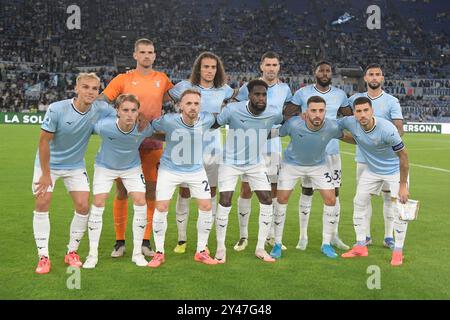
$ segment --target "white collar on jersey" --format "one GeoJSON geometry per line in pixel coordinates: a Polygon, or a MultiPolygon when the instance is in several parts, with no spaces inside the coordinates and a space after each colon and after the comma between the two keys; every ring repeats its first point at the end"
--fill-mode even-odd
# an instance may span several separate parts
{"type": "Polygon", "coordinates": [[[136,123],[131,130],[127,132],[122,130],[119,125],[118,123],[119,119],[117,119],[116,122],[116,126],[119,131],[124,134],[129,134],[135,129],[136,125],[136,123]]]}
{"type": "MultiPolygon", "coordinates": [[[[268,87],[271,88],[280,83],[281,82],[278,78],[277,80],[274,84],[270,85],[268,83],[268,87]]],[[[258,79],[261,80],[266,81],[261,77],[258,79]]]]}
{"type": "Polygon", "coordinates": [[[183,119],[181,112],[180,115],[180,119],[182,123],[186,126],[190,128],[194,127],[198,122],[200,119],[200,115],[198,115],[198,117],[196,121],[195,121],[193,125],[186,124],[183,119]]]}
{"type": "MultiPolygon", "coordinates": [[[[250,111],[249,106],[250,101],[248,100],[246,104],[246,109],[249,114],[254,117],[257,117],[261,114],[257,115],[255,114],[250,111]]],[[[267,104],[266,107],[267,109],[267,104]]]]}
{"type": "Polygon", "coordinates": [[[328,90],[326,91],[322,91],[317,88],[315,84],[314,83],[313,87],[315,90],[322,94],[325,94],[331,91],[332,87],[331,85],[330,85],[328,90]]]}
{"type": "Polygon", "coordinates": [[[382,90],[380,94],[376,97],[373,98],[369,96],[368,91],[366,92],[366,96],[371,100],[375,100],[382,96],[384,94],[384,90],[382,90]]]}
{"type": "Polygon", "coordinates": [[[207,90],[214,89],[214,87],[215,89],[214,84],[210,87],[204,87],[199,84],[195,86],[199,87],[200,89],[207,90]]]}
{"type": "Polygon", "coordinates": [[[374,125],[371,129],[367,131],[361,126],[361,127],[366,134],[370,133],[375,130],[376,126],[376,118],[377,117],[373,116],[374,121],[374,125]]]}
{"type": "Polygon", "coordinates": [[[72,98],[71,101],[72,108],[78,113],[82,115],[84,115],[88,112],[90,111],[92,105],[90,106],[89,107],[85,112],[82,112],[77,109],[74,102],[75,102],[75,98],[72,98]]]}
{"type": "Polygon", "coordinates": [[[323,120],[322,124],[319,129],[314,130],[308,127],[307,123],[306,122],[305,120],[305,126],[307,129],[308,130],[311,132],[317,132],[321,130],[324,126],[326,121],[326,118],[324,118],[324,122],[323,120]]]}

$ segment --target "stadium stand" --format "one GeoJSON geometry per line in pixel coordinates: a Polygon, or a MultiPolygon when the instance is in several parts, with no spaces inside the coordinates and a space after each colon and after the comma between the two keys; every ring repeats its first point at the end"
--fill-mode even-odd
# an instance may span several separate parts
{"type": "MultiPolygon", "coordinates": [[[[0,111],[44,111],[50,102],[72,95],[75,75],[81,70],[94,70],[102,78],[102,88],[118,73],[135,66],[131,58],[134,41],[141,36],[154,40],[158,55],[155,68],[167,72],[175,83],[188,77],[192,63],[200,51],[209,50],[221,56],[225,64],[231,86],[235,87],[258,75],[258,61],[263,52],[273,50],[281,54],[283,81],[288,83],[293,91],[312,82],[311,67],[319,58],[333,61],[336,69],[350,67],[358,69],[373,61],[381,63],[386,73],[386,89],[401,99],[407,120],[450,122],[448,93],[449,88],[450,58],[449,33],[450,7],[448,1],[422,0],[413,1],[397,0],[376,1],[382,12],[382,27],[378,30],[370,30],[366,28],[367,8],[373,1],[365,0],[277,1],[199,0],[171,1],[155,0],[148,4],[138,0],[96,1],[80,0],[76,3],[81,9],[81,30],[68,30],[66,26],[67,8],[72,2],[61,0],[36,1],[14,0],[3,0],[0,16],[0,111]],[[330,23],[346,12],[355,17],[344,24],[334,25],[330,23]],[[402,10],[407,5],[409,10],[402,10]]],[[[350,94],[363,88],[338,73],[334,83],[350,94]]]]}

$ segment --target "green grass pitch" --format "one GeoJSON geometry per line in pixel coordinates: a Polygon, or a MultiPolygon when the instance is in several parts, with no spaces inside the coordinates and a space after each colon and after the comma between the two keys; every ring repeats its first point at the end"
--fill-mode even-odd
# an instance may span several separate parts
{"type": "MultiPolygon", "coordinates": [[[[398,268],[389,266],[391,251],[381,246],[384,232],[381,197],[373,200],[374,215],[372,225],[374,244],[369,250],[369,257],[347,260],[340,258],[331,261],[320,253],[322,204],[320,197],[316,192],[309,228],[309,247],[304,253],[295,249],[299,233],[297,209],[299,196],[298,185],[289,203],[283,243],[289,248],[275,264],[265,264],[254,256],[257,234],[258,204],[254,196],[249,231],[249,245],[244,252],[235,252],[232,248],[239,237],[236,208],[236,191],[227,236],[227,264],[215,266],[202,265],[193,261],[196,239],[196,206],[192,201],[188,235],[188,249],[186,254],[176,255],[172,250],[176,243],[176,227],[173,200],[171,204],[166,242],[166,263],[156,270],[136,267],[131,261],[132,239],[130,214],[127,233],[127,255],[121,259],[110,259],[114,239],[111,198],[107,203],[97,269],[81,271],[80,289],[68,289],[66,283],[70,276],[63,262],[73,211],[70,199],[65,190],[62,181],[58,181],[50,211],[51,230],[50,247],[52,270],[48,275],[34,275],[37,257],[32,231],[33,198],[31,192],[31,183],[34,159],[38,142],[39,126],[1,125],[0,165],[1,169],[1,220],[0,299],[243,299],[450,299],[450,279],[448,271],[450,264],[450,137],[444,135],[406,134],[405,141],[409,151],[411,188],[411,198],[421,200],[421,206],[418,221],[410,223],[406,239],[404,265],[398,268]],[[381,289],[368,290],[368,266],[379,266],[381,278],[381,289]]],[[[352,223],[352,201],[355,190],[355,164],[353,158],[354,146],[342,145],[343,185],[341,192],[341,208],[340,236],[349,245],[356,239],[352,223]]],[[[93,136],[86,157],[88,171],[92,178],[94,156],[99,144],[99,137],[93,136]]],[[[79,251],[83,261],[88,250],[88,239],[86,234],[79,251]]],[[[211,252],[215,253],[215,230],[209,240],[211,252]]]]}

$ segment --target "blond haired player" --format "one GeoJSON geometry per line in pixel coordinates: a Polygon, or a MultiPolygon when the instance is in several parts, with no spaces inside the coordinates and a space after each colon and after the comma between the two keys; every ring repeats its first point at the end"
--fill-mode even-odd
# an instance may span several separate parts
{"type": "Polygon", "coordinates": [[[65,186],[72,199],[75,210],[70,229],[70,237],[65,262],[71,266],[80,267],[82,264],[77,253],[78,247],[87,227],[89,208],[89,179],[85,167],[84,157],[93,128],[93,124],[99,119],[114,114],[114,109],[103,101],[95,101],[99,94],[100,80],[94,73],[80,73],[76,80],[76,98],[63,100],[50,104],[42,124],[38,151],[36,155],[33,179],[33,192],[36,198],[33,221],[33,228],[36,245],[38,250],[39,262],[35,273],[44,274],[50,272],[51,266],[48,247],[50,232],[49,209],[56,180],[60,177],[64,182],[65,186]]]}

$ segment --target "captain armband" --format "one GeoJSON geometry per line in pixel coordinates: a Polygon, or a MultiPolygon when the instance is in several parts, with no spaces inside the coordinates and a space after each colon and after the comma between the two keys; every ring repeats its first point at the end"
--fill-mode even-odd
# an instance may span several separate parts
{"type": "Polygon", "coordinates": [[[398,152],[402,150],[405,147],[403,142],[400,143],[394,146],[392,146],[392,148],[394,152],[398,152]]]}

